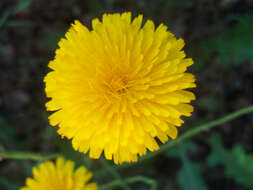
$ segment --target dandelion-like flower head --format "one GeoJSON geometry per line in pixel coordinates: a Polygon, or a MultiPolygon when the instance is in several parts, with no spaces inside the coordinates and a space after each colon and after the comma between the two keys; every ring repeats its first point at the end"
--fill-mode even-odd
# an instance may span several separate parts
{"type": "Polygon", "coordinates": [[[41,164],[40,164],[38,168],[37,167],[33,168],[33,178],[27,178],[26,182],[26,186],[21,188],[21,190],[96,190],[98,189],[96,183],[86,183],[91,179],[92,175],[91,173],[87,171],[87,169],[83,167],[79,167],[75,172],[74,169],[74,162],[70,161],[66,161],[62,158],[58,158],[55,165],[52,161],[47,161],[41,164]]]}
{"type": "Polygon", "coordinates": [[[58,133],[72,140],[73,147],[83,153],[89,152],[90,158],[99,158],[103,151],[106,158],[117,163],[137,161],[138,156],[146,155],[147,150],[153,151],[159,149],[157,138],[164,144],[170,138],[174,139],[177,135],[177,127],[181,126],[183,122],[179,117],[184,116],[190,116],[194,108],[187,103],[195,99],[194,94],[184,89],[195,87],[195,79],[193,75],[185,72],[189,66],[193,64],[192,59],[187,58],[183,50],[184,43],[183,39],[178,39],[162,24],[155,29],[154,23],[150,19],[142,26],[142,14],[131,20],[131,13],[121,14],[104,14],[102,20],[96,19],[92,20],[92,31],[88,29],[77,20],[67,33],[65,38],[60,40],[58,49],[54,60],[49,63],[49,67],[53,70],[45,78],[47,96],[52,99],[46,105],[47,109],[54,112],[49,119],[52,126],[59,126],[58,133]]]}

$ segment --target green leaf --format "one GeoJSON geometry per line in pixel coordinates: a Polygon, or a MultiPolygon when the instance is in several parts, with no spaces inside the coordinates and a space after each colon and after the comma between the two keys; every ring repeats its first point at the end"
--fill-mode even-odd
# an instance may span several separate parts
{"type": "Polygon", "coordinates": [[[179,172],[177,176],[177,181],[179,185],[181,190],[207,190],[207,187],[203,178],[201,174],[201,166],[198,164],[194,164],[183,154],[181,157],[183,164],[183,165],[179,172]]]}
{"type": "Polygon", "coordinates": [[[31,1],[29,0],[19,0],[16,7],[15,12],[15,13],[19,13],[22,12],[27,11],[31,4],[31,1]]]}
{"type": "Polygon", "coordinates": [[[10,10],[6,10],[1,16],[0,14],[0,28],[6,23],[9,16],[10,16],[11,12],[10,10]]]}
{"type": "MultiPolygon", "coordinates": [[[[7,10],[3,12],[4,13],[0,15],[0,29],[3,25],[8,24],[7,21],[10,15],[15,14],[22,12],[27,11],[31,4],[31,1],[29,0],[19,0],[15,9],[14,10],[12,9],[7,9],[7,10]]],[[[15,21],[11,21],[13,22],[9,24],[12,25],[17,25],[18,22],[16,20],[16,24],[15,21]]],[[[23,26],[23,23],[22,24],[23,26]]]]}
{"type": "Polygon", "coordinates": [[[182,162],[182,166],[180,170],[177,175],[177,182],[180,187],[181,190],[206,190],[207,188],[204,179],[201,175],[201,165],[196,163],[192,163],[188,158],[187,156],[187,152],[193,152],[197,150],[197,145],[195,144],[191,141],[188,141],[178,146],[180,147],[174,148],[166,153],[168,154],[166,155],[176,157],[180,157],[182,162]]]}
{"type": "Polygon", "coordinates": [[[253,179],[252,181],[253,173],[253,155],[245,153],[245,151],[238,145],[234,146],[231,150],[226,149],[222,144],[221,138],[218,136],[213,136],[215,137],[211,138],[210,143],[212,148],[212,152],[211,153],[208,157],[208,164],[210,167],[214,167],[218,165],[223,165],[225,170],[225,174],[229,177],[233,178],[236,182],[244,186],[249,188],[253,188],[253,179]]]}

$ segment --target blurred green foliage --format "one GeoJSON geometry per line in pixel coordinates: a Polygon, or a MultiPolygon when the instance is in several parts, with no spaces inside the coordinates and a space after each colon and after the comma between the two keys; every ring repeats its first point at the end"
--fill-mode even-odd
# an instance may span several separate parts
{"type": "Polygon", "coordinates": [[[187,141],[189,142],[185,142],[177,147],[167,151],[167,156],[177,157],[180,158],[181,162],[182,162],[182,166],[178,172],[177,174],[177,178],[178,186],[179,184],[181,190],[207,190],[207,187],[204,180],[202,173],[202,165],[199,163],[192,162],[188,157],[187,153],[197,151],[197,145],[192,142],[193,141],[187,141]]]}
{"type": "Polygon", "coordinates": [[[230,28],[228,28],[216,35],[205,40],[202,40],[198,45],[199,48],[194,47],[189,50],[191,55],[198,61],[198,65],[196,65],[199,69],[203,68],[210,58],[211,54],[217,54],[218,62],[225,65],[231,65],[229,64],[236,65],[240,64],[246,60],[250,60],[253,64],[253,56],[252,52],[253,46],[253,41],[252,37],[253,29],[253,14],[250,14],[242,16],[233,16],[232,19],[236,24],[230,28]]]}
{"type": "MultiPolygon", "coordinates": [[[[211,168],[213,168],[220,165],[224,166],[225,171],[225,175],[229,178],[233,178],[237,183],[242,185],[248,188],[253,188],[253,183],[252,179],[253,171],[253,155],[246,153],[240,145],[236,145],[231,149],[224,148],[221,137],[222,136],[216,135],[210,138],[209,142],[211,146],[211,151],[207,158],[207,165],[211,168]]],[[[202,171],[204,167],[204,163],[192,162],[189,158],[189,153],[193,153],[198,150],[198,146],[191,141],[188,141],[177,147],[167,151],[166,155],[170,157],[180,158],[182,165],[176,176],[179,187],[183,190],[208,190],[207,186],[203,177],[202,171]]]]}
{"type": "Polygon", "coordinates": [[[17,1],[17,4],[15,9],[15,13],[25,12],[29,11],[29,8],[32,2],[31,0],[21,0],[17,1]]]}
{"type": "Polygon", "coordinates": [[[177,176],[177,181],[179,185],[181,190],[207,190],[207,187],[204,180],[203,176],[201,172],[202,171],[202,167],[200,164],[192,163],[186,156],[182,156],[183,165],[179,172],[177,176]]]}
{"type": "Polygon", "coordinates": [[[12,27],[28,25],[29,23],[30,22],[22,21],[8,21],[7,23],[8,17],[12,15],[29,11],[29,8],[32,2],[31,0],[18,0],[16,4],[16,7],[7,9],[1,14],[0,15],[0,28],[4,26],[4,25],[9,26],[14,26],[12,27]]]}
{"type": "Polygon", "coordinates": [[[253,179],[252,181],[253,173],[253,155],[251,154],[247,154],[240,145],[236,145],[231,149],[226,149],[223,145],[222,140],[220,136],[213,136],[210,140],[210,142],[212,150],[210,154],[208,156],[208,161],[207,159],[208,164],[210,167],[214,167],[218,165],[223,165],[225,170],[225,174],[229,177],[232,178],[238,183],[244,186],[249,188],[253,188],[253,179]]]}

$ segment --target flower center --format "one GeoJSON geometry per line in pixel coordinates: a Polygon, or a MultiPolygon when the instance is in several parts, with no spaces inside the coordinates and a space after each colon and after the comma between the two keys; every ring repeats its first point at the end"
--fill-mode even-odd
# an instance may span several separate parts
{"type": "Polygon", "coordinates": [[[127,91],[128,86],[127,85],[128,81],[126,77],[118,75],[114,75],[104,81],[103,86],[105,87],[105,91],[107,95],[112,96],[118,98],[122,95],[124,95],[127,91]]]}
{"type": "Polygon", "coordinates": [[[113,77],[110,82],[110,88],[112,91],[112,92],[116,93],[121,94],[126,92],[127,84],[127,82],[125,78],[123,77],[119,77],[115,76],[117,77],[113,77]]]}

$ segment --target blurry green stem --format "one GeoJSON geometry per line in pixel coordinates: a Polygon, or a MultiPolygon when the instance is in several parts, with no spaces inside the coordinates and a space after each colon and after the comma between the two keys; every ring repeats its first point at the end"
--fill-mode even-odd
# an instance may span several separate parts
{"type": "Polygon", "coordinates": [[[109,171],[116,180],[117,181],[117,185],[122,187],[123,189],[127,190],[131,190],[131,189],[127,183],[122,179],[115,168],[109,164],[106,160],[102,159],[101,160],[102,162],[107,171],[109,171]]]}
{"type": "MultiPolygon", "coordinates": [[[[126,178],[125,181],[130,184],[138,182],[142,182],[147,184],[151,186],[150,190],[155,190],[157,189],[157,185],[156,181],[150,178],[143,176],[133,176],[135,177],[126,178]]],[[[99,185],[99,190],[110,190],[115,187],[120,186],[121,186],[121,182],[119,180],[115,180],[107,184],[100,186],[99,185]]]]}
{"type": "Polygon", "coordinates": [[[253,112],[253,106],[248,106],[250,107],[243,108],[232,113],[228,115],[218,119],[193,128],[186,132],[176,139],[165,144],[161,146],[159,150],[148,154],[139,160],[142,161],[143,161],[153,157],[176,145],[181,143],[185,140],[190,138],[202,132],[218,126],[225,123],[230,121],[242,115],[253,112]]]}
{"type": "Polygon", "coordinates": [[[174,146],[181,143],[185,140],[190,138],[202,132],[218,126],[225,123],[230,121],[242,115],[244,115],[253,112],[253,106],[248,106],[250,107],[243,108],[232,113],[228,115],[218,119],[193,128],[186,132],[176,139],[165,144],[161,146],[159,150],[148,154],[139,160],[142,161],[149,159],[174,146]]]}
{"type": "Polygon", "coordinates": [[[55,154],[57,153],[53,154],[45,155],[39,154],[28,152],[14,152],[16,151],[11,152],[7,152],[3,151],[4,152],[0,152],[0,160],[7,159],[27,159],[37,161],[42,161],[51,159],[56,158],[62,156],[59,154],[55,154]]]}

